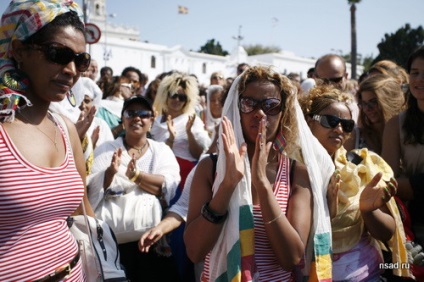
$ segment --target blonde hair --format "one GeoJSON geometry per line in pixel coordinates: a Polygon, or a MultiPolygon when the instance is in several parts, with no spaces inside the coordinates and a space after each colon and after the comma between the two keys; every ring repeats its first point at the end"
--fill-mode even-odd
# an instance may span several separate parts
{"type": "Polygon", "coordinates": [[[398,65],[394,62],[389,60],[383,60],[376,63],[369,69],[368,73],[371,74],[375,73],[380,74],[384,74],[390,76],[396,80],[399,84],[404,84],[408,83],[409,79],[408,75],[405,69],[398,65]]]}
{"type": "MultiPolygon", "coordinates": [[[[361,83],[357,94],[358,102],[362,101],[362,93],[365,91],[369,91],[373,93],[377,96],[379,106],[382,111],[385,123],[392,117],[396,115],[401,112],[404,108],[405,100],[404,95],[400,86],[398,82],[392,77],[387,75],[381,74],[377,74],[366,79],[361,83]]],[[[366,119],[364,114],[361,110],[360,117],[363,126],[369,125],[369,123],[366,119]]]]}
{"type": "MultiPolygon", "coordinates": [[[[381,74],[376,74],[365,79],[360,85],[357,96],[359,104],[362,100],[362,92],[367,91],[374,93],[377,97],[378,106],[382,113],[385,123],[391,118],[399,113],[404,109],[405,103],[405,97],[400,84],[392,76],[381,74]]],[[[381,150],[382,140],[382,136],[377,136],[372,125],[366,116],[363,110],[361,110],[359,116],[359,120],[362,127],[362,132],[375,142],[379,151],[381,150]]]]}
{"type": "Polygon", "coordinates": [[[296,118],[295,102],[297,98],[297,89],[287,77],[280,74],[272,69],[272,67],[260,66],[254,66],[244,71],[241,76],[238,85],[238,91],[240,96],[244,91],[249,83],[257,81],[273,83],[279,91],[281,97],[282,111],[282,116],[280,122],[280,129],[283,133],[284,137],[286,140],[286,150],[289,154],[300,148],[297,140],[298,138],[298,124],[296,118]]]}
{"type": "Polygon", "coordinates": [[[159,85],[156,96],[153,106],[156,111],[160,114],[166,114],[168,111],[167,100],[169,96],[177,93],[179,87],[181,86],[187,96],[187,100],[182,109],[183,113],[191,114],[195,113],[195,107],[199,101],[199,91],[198,84],[196,78],[190,75],[185,74],[181,73],[173,73],[163,79],[159,85]]]}

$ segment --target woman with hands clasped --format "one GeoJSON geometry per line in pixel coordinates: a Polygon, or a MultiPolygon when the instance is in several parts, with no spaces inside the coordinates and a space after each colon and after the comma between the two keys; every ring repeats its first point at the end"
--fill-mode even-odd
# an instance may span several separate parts
{"type": "MultiPolygon", "coordinates": [[[[251,281],[288,281],[294,278],[294,269],[305,257],[309,236],[314,237],[315,227],[313,194],[306,166],[300,162],[291,160],[286,154],[294,155],[299,152],[300,123],[296,114],[296,90],[287,78],[266,67],[252,67],[235,80],[225,103],[220,133],[217,172],[212,184],[208,176],[212,170],[213,162],[205,158],[196,169],[192,182],[186,231],[184,236],[188,254],[192,261],[197,262],[206,258],[202,281],[235,281],[251,281]]],[[[332,163],[328,160],[327,165],[332,163]]]]}
{"type": "MultiPolygon", "coordinates": [[[[302,98],[301,103],[308,124],[312,132],[333,159],[336,171],[330,183],[327,195],[332,218],[333,268],[333,281],[379,281],[382,268],[379,263],[383,263],[381,255],[381,250],[376,241],[387,242],[393,254],[392,262],[407,263],[407,259],[404,245],[405,241],[403,228],[396,204],[392,197],[397,191],[397,183],[390,168],[380,156],[364,148],[347,153],[343,145],[355,126],[348,104],[352,101],[351,95],[343,92],[331,86],[317,86],[309,91],[309,95],[302,98]]],[[[399,267],[395,275],[408,277],[410,271],[406,269],[399,267]]]]}
{"type": "Polygon", "coordinates": [[[178,164],[170,148],[162,142],[157,142],[147,138],[147,134],[151,127],[154,117],[152,105],[142,96],[135,96],[125,100],[122,111],[122,123],[126,133],[112,142],[106,142],[96,148],[92,174],[90,175],[89,190],[89,198],[95,208],[96,215],[108,223],[116,234],[121,256],[121,262],[125,267],[128,278],[134,281],[146,280],[151,281],[156,279],[172,281],[175,277],[165,275],[172,275],[172,271],[164,272],[155,268],[162,265],[171,263],[169,259],[159,256],[152,250],[145,254],[138,251],[138,241],[143,233],[160,222],[162,215],[162,204],[166,206],[173,197],[180,180],[178,164]],[[153,278],[158,273],[166,276],[153,278]]]}
{"type": "Polygon", "coordinates": [[[180,73],[174,73],[165,77],[160,83],[154,103],[155,110],[159,113],[154,122],[151,133],[154,140],[164,142],[171,148],[175,155],[180,166],[181,180],[181,190],[184,186],[185,179],[201,155],[209,145],[210,141],[208,134],[204,128],[204,124],[200,118],[196,118],[195,111],[195,106],[198,101],[198,84],[195,77],[180,73]]]}

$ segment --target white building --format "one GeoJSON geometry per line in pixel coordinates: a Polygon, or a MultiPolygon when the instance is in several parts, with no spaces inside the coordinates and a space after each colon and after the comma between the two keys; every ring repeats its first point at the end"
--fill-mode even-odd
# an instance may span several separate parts
{"type": "MultiPolygon", "coordinates": [[[[291,72],[299,73],[302,79],[306,78],[306,73],[315,63],[314,59],[298,57],[292,52],[282,51],[279,53],[274,53],[248,56],[245,50],[240,46],[236,47],[228,56],[220,56],[188,51],[178,45],[171,47],[156,44],[140,42],[140,32],[136,28],[120,25],[115,25],[108,22],[108,18],[113,15],[106,14],[106,0],[86,0],[88,4],[89,15],[88,21],[97,25],[103,33],[98,43],[90,45],[89,50],[92,57],[97,60],[100,68],[104,66],[110,66],[114,70],[114,74],[120,74],[125,67],[132,66],[140,69],[143,73],[147,74],[150,81],[159,74],[172,70],[177,70],[195,74],[201,83],[209,84],[209,79],[211,74],[216,71],[222,71],[226,77],[234,77],[236,74],[236,67],[238,63],[245,62],[251,65],[273,65],[282,73],[287,74],[291,72]]],[[[363,67],[357,66],[358,73],[362,73],[363,67]]],[[[350,71],[350,63],[346,66],[350,71]]]]}

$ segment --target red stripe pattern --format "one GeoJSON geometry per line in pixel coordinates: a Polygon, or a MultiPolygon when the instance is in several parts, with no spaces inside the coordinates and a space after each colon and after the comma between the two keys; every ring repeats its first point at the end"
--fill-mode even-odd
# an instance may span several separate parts
{"type": "MultiPolygon", "coordinates": [[[[260,205],[253,205],[255,244],[255,260],[258,271],[260,275],[259,281],[289,281],[291,276],[291,272],[284,271],[277,261],[269,243],[264,226],[260,205]]],[[[284,156],[285,159],[281,161],[275,184],[274,185],[274,194],[284,214],[287,212],[288,201],[290,194],[289,178],[290,160],[284,156]]]]}
{"type": "MultiPolygon", "coordinates": [[[[293,273],[283,270],[277,261],[269,243],[264,226],[260,205],[253,205],[255,248],[255,261],[258,273],[259,273],[259,281],[290,281],[293,273]]],[[[282,211],[286,214],[287,210],[288,202],[290,195],[289,174],[290,176],[290,159],[282,155],[282,157],[274,186],[274,194],[279,204],[282,211]]],[[[208,281],[210,270],[210,255],[208,254],[205,259],[204,268],[202,275],[202,281],[208,281]]]]}
{"type": "MultiPolygon", "coordinates": [[[[84,192],[84,186],[74,163],[72,151],[62,128],[60,128],[63,140],[66,140],[66,158],[59,167],[49,168],[43,168],[31,164],[20,154],[0,123],[0,281],[30,281],[39,279],[51,273],[56,269],[65,265],[74,258],[78,250],[77,245],[66,224],[66,218],[79,206],[84,192]]],[[[74,268],[67,281],[83,281],[81,261],[74,268]]],[[[37,149],[37,144],[33,144],[34,148],[37,149]]]]}

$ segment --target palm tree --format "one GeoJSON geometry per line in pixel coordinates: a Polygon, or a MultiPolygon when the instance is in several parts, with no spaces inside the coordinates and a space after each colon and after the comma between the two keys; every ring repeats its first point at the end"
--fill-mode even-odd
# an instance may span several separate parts
{"type": "Polygon", "coordinates": [[[350,5],[351,19],[351,73],[352,71],[351,76],[352,79],[356,79],[357,59],[357,50],[356,29],[356,4],[362,1],[360,0],[348,0],[348,4],[350,5]]]}

